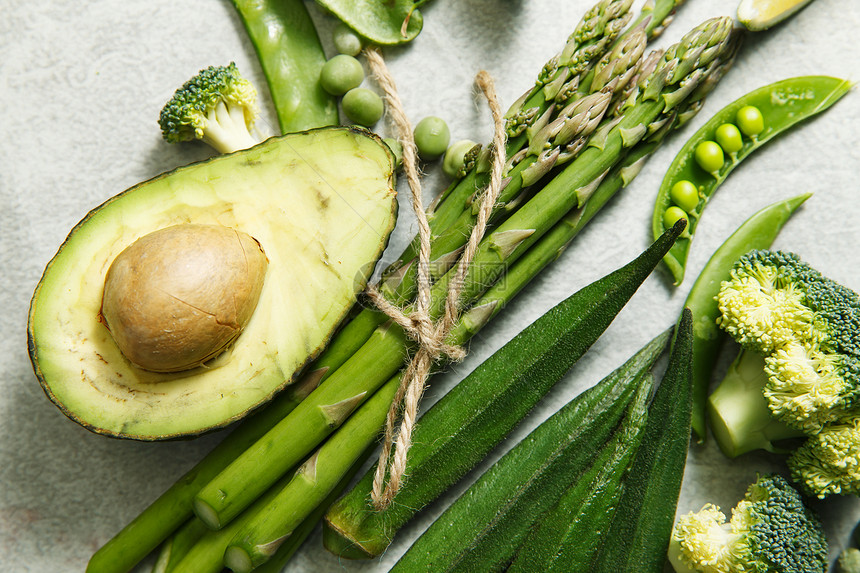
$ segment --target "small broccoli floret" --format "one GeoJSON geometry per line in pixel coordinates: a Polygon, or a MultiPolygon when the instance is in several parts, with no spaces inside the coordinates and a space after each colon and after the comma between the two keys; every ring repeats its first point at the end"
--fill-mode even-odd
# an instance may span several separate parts
{"type": "MultiPolygon", "coordinates": [[[[759,380],[762,393],[773,416],[785,425],[807,434],[813,434],[854,406],[860,394],[860,299],[855,292],[822,275],[791,253],[764,250],[750,252],[739,260],[733,268],[730,280],[723,282],[717,299],[721,313],[718,324],[744,348],[765,357],[762,375],[759,380]]],[[[726,414],[752,428],[762,424],[742,421],[744,413],[726,414]]],[[[729,445],[723,451],[748,451],[729,445]]],[[[734,405],[741,400],[727,400],[723,395],[722,400],[734,405]]],[[[725,433],[740,436],[740,432],[731,429],[725,433]]],[[[711,404],[712,410],[719,410],[720,404],[711,404]]]]}
{"type": "Polygon", "coordinates": [[[793,478],[807,494],[822,498],[834,494],[849,494],[860,495],[860,418],[848,417],[845,421],[827,425],[819,432],[811,436],[797,449],[792,453],[787,462],[793,478]]]}
{"type": "Polygon", "coordinates": [[[212,66],[202,70],[177,90],[161,111],[159,121],[164,139],[172,143],[200,139],[222,153],[228,153],[253,146],[262,139],[254,126],[259,112],[256,90],[251,82],[240,74],[235,64],[231,62],[228,66],[212,66]]]}
{"type": "Polygon", "coordinates": [[[835,571],[835,573],[860,573],[860,549],[849,547],[842,551],[838,559],[835,571]]]}
{"type": "Polygon", "coordinates": [[[804,505],[801,495],[778,475],[761,476],[748,489],[744,498],[732,511],[731,521],[727,523],[725,515],[714,505],[708,504],[700,511],[680,517],[673,531],[669,552],[670,562],[677,573],[825,573],[827,566],[828,545],[820,522],[811,510],[804,505]]]}

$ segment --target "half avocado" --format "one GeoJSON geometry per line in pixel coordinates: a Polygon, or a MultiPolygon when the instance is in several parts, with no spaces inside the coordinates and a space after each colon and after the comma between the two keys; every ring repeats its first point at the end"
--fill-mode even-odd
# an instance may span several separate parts
{"type": "Polygon", "coordinates": [[[140,440],[156,440],[194,435],[226,425],[242,417],[294,380],[298,372],[321,351],[366,284],[396,222],[393,155],[381,141],[367,131],[351,128],[327,128],[274,138],[252,148],[183,167],[132,187],[90,212],[71,232],[45,270],[31,302],[28,330],[29,350],[34,369],[46,394],[67,416],[96,433],[140,440]],[[224,227],[254,238],[268,261],[254,310],[238,335],[218,354],[201,365],[174,372],[159,372],[135,366],[119,349],[101,313],[106,275],[116,257],[133,243],[155,231],[186,224],[224,227]]]}

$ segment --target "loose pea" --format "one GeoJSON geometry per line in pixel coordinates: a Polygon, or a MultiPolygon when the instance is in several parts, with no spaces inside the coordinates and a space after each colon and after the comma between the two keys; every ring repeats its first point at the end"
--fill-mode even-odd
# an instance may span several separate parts
{"type": "Polygon", "coordinates": [[[670,196],[674,203],[686,212],[691,213],[695,210],[699,202],[699,195],[698,190],[694,184],[688,180],[680,180],[673,185],[670,191],[670,196]]]}
{"type": "Polygon", "coordinates": [[[746,135],[751,137],[757,135],[763,131],[764,127],[764,121],[761,111],[756,107],[748,105],[739,109],[736,115],[736,122],[741,131],[746,135]]]}
{"type": "Polygon", "coordinates": [[[450,138],[449,128],[444,120],[438,117],[432,116],[428,116],[419,121],[414,130],[414,140],[419,153],[424,160],[433,160],[442,156],[447,149],[450,138]]]}
{"type": "Polygon", "coordinates": [[[332,39],[336,50],[341,54],[352,56],[357,56],[360,52],[362,48],[362,40],[352,29],[340,21],[333,31],[332,39]]]}
{"type": "Polygon", "coordinates": [[[320,82],[324,90],[332,95],[339,96],[360,85],[364,78],[364,72],[360,62],[355,58],[349,55],[342,54],[338,54],[327,61],[322,68],[320,76],[320,82]]]}
{"type": "Polygon", "coordinates": [[[663,221],[665,228],[671,228],[675,223],[681,219],[688,219],[688,214],[681,208],[677,206],[671,206],[664,212],[663,221]]]}
{"type": "Polygon", "coordinates": [[[724,154],[722,148],[714,141],[705,140],[701,142],[696,146],[694,155],[697,162],[706,172],[713,173],[719,170],[724,165],[724,154]]]}
{"type": "Polygon", "coordinates": [[[476,144],[473,140],[460,140],[451,145],[445,153],[442,169],[445,174],[452,178],[457,177],[464,164],[465,156],[476,144]]]}
{"type": "Polygon", "coordinates": [[[382,98],[374,92],[365,88],[353,88],[344,95],[341,103],[344,114],[354,123],[367,127],[371,127],[382,117],[384,110],[384,104],[382,98]]]}
{"type": "Polygon", "coordinates": [[[728,153],[736,153],[742,149],[743,143],[741,133],[734,124],[724,123],[718,127],[715,133],[715,138],[717,142],[724,151],[728,153]]]}

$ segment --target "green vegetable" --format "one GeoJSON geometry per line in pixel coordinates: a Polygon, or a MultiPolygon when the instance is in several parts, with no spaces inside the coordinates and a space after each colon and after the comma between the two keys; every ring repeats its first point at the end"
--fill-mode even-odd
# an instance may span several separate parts
{"type": "Polygon", "coordinates": [[[667,228],[672,226],[680,220],[686,220],[690,217],[684,210],[677,206],[673,206],[666,209],[663,218],[663,223],[667,228]]]}
{"type": "MultiPolygon", "coordinates": [[[[793,254],[776,251],[752,251],[736,261],[730,279],[722,283],[717,300],[721,315],[718,320],[719,326],[747,350],[765,357],[765,366],[761,376],[763,394],[774,417],[787,425],[809,433],[817,432],[824,424],[838,419],[854,406],[860,395],[860,297],[854,291],[823,276],[793,254]]],[[[732,404],[721,404],[722,400],[733,401],[733,396],[715,392],[711,400],[714,413],[719,414],[732,404]]],[[[731,416],[738,419],[737,410],[731,416]]]]}
{"type": "MultiPolygon", "coordinates": [[[[255,515],[264,509],[293,478],[291,472],[266,492],[245,512],[227,527],[217,531],[210,530],[197,518],[190,519],[165,545],[160,554],[153,573],[174,573],[184,571],[194,571],[198,573],[219,573],[225,568],[224,559],[225,551],[236,533],[253,520],[255,515]]],[[[256,571],[260,573],[267,571],[274,573],[280,572],[285,564],[304,542],[316,527],[328,506],[338,497],[367,459],[374,448],[367,448],[355,463],[350,467],[324,500],[321,501],[279,546],[266,563],[260,566],[256,571]]]]}
{"type": "Polygon", "coordinates": [[[718,443],[726,455],[733,456],[758,448],[778,451],[774,441],[789,436],[808,435],[808,440],[788,458],[793,477],[801,483],[807,493],[821,497],[833,494],[860,491],[860,472],[856,461],[860,446],[855,409],[860,393],[860,297],[856,292],[825,277],[792,254],[775,251],[751,251],[734,264],[730,279],[722,283],[718,297],[720,316],[717,324],[745,348],[709,400],[711,425],[718,443]]]}
{"type": "Polygon", "coordinates": [[[450,139],[450,132],[446,122],[441,118],[434,116],[428,116],[419,121],[414,129],[413,137],[419,154],[424,160],[433,160],[442,156],[447,149],[450,139]]]}
{"type": "Polygon", "coordinates": [[[334,15],[359,35],[373,44],[382,45],[397,45],[412,41],[421,31],[423,24],[423,17],[418,8],[429,0],[317,0],[318,4],[334,15]]]}
{"type": "Polygon", "coordinates": [[[714,253],[706,264],[689,292],[685,304],[693,313],[693,399],[692,428],[698,439],[703,442],[706,436],[705,421],[705,412],[709,387],[717,359],[719,349],[725,337],[721,334],[716,321],[720,314],[716,299],[722,281],[729,279],[732,266],[744,254],[754,249],[765,249],[770,247],[779,232],[792,215],[811,195],[803,194],[765,207],[746,220],[714,253]]]}
{"type": "Polygon", "coordinates": [[[792,452],[787,462],[792,478],[806,494],[822,499],[831,495],[860,495],[860,464],[857,459],[860,454],[860,432],[855,411],[843,418],[825,426],[817,433],[811,436],[798,448],[792,452]]]}
{"type": "Polygon", "coordinates": [[[764,129],[764,119],[761,112],[758,108],[751,105],[746,105],[737,110],[736,121],[740,130],[745,135],[752,138],[761,133],[764,129]]]}
{"type": "Polygon", "coordinates": [[[372,90],[365,88],[353,88],[346,93],[342,99],[342,109],[347,118],[359,125],[366,127],[370,127],[377,123],[384,113],[384,103],[381,97],[372,90]]]}
{"type": "Polygon", "coordinates": [[[730,524],[726,522],[726,516],[713,504],[706,504],[703,509],[680,517],[673,531],[669,557],[676,573],[701,573],[717,571],[762,571],[778,573],[825,573],[828,566],[828,545],[819,519],[803,502],[801,495],[783,478],[777,475],[760,476],[748,489],[744,498],[733,510],[730,524]]]}
{"type": "Polygon", "coordinates": [[[743,141],[740,130],[734,124],[724,123],[718,127],[715,133],[715,139],[725,153],[734,154],[741,150],[743,146],[743,141]]]}
{"type": "Polygon", "coordinates": [[[860,573],[860,549],[853,547],[849,547],[841,552],[837,562],[835,573],[860,573]]]}
{"type": "Polygon", "coordinates": [[[665,227],[664,213],[673,204],[670,195],[672,187],[680,180],[690,181],[697,187],[702,201],[692,215],[688,229],[690,236],[679,240],[664,260],[674,279],[676,285],[682,283],[688,252],[697,226],[710,198],[722,182],[736,166],[758,148],[801,121],[827,109],[848,92],[852,84],[848,81],[822,76],[805,76],[785,80],[759,88],[740,98],[719,111],[698,130],[681,149],[666,173],[657,196],[652,223],[653,236],[659,236],[665,227]],[[718,157],[723,153],[714,141],[717,129],[724,124],[737,120],[737,126],[746,137],[740,150],[723,158],[718,157]],[[705,168],[699,166],[699,147],[706,142],[704,155],[705,168]],[[757,120],[755,110],[760,112],[757,120]]]}
{"type": "MultiPolygon", "coordinates": [[[[682,180],[675,183],[670,190],[670,196],[674,204],[681,208],[686,213],[695,212],[700,200],[696,186],[687,180],[682,180]]],[[[664,219],[664,223],[668,223],[668,220],[664,219]]]]}
{"type": "Polygon", "coordinates": [[[337,432],[306,460],[291,479],[247,517],[248,512],[242,513],[240,526],[234,527],[235,520],[226,526],[233,534],[224,554],[224,564],[236,573],[245,573],[269,560],[284,542],[288,540],[295,530],[335,489],[350,469],[365,460],[367,450],[374,447],[389,408],[400,383],[400,376],[395,376],[383,386],[350,416],[343,426],[343,431],[337,432]]]}
{"type": "Polygon", "coordinates": [[[118,573],[128,571],[193,516],[191,502],[196,492],[299,403],[301,397],[290,391],[284,391],[281,396],[246,420],[241,427],[231,433],[180,479],[92,556],[87,567],[87,573],[118,573]]]}
{"type": "MultiPolygon", "coordinates": [[[[735,41],[730,18],[710,20],[694,30],[668,51],[654,72],[645,81],[646,86],[617,126],[608,131],[603,148],[589,147],[538,193],[481,242],[463,286],[461,301],[467,306],[476,301],[488,287],[497,281],[505,270],[578,205],[584,197],[575,191],[593,191],[601,177],[615,166],[640,141],[647,141],[647,126],[656,120],[660,126],[671,126],[684,101],[676,90],[676,82],[686,81],[684,95],[699,102],[696,80],[719,78],[734,54],[735,41]],[[702,52],[701,45],[711,45],[712,49],[702,52]]],[[[397,327],[387,327],[376,332],[342,367],[332,373],[308,399],[199,493],[195,501],[195,511],[209,526],[216,527],[227,522],[294,463],[303,457],[342,422],[351,407],[363,401],[367,393],[382,384],[401,366],[405,351],[405,336],[397,327]],[[338,416],[330,414],[337,407],[338,416]],[[271,456],[273,448],[280,454],[271,456]]],[[[430,311],[433,317],[440,316],[448,286],[453,274],[449,272],[433,285],[430,311]]],[[[705,91],[714,84],[707,82],[701,86],[705,91]]]]}
{"type": "Polygon", "coordinates": [[[606,452],[615,450],[617,439],[637,439],[645,423],[645,405],[652,386],[649,370],[664,348],[667,340],[667,333],[658,337],[598,384],[581,394],[545,421],[490,468],[435,521],[391,569],[392,573],[413,572],[432,568],[433,572],[452,571],[496,571],[507,566],[535,523],[559,501],[565,491],[606,459],[606,452]]]}
{"type": "Polygon", "coordinates": [[[709,173],[715,173],[722,167],[725,161],[723,150],[716,142],[707,140],[701,142],[696,146],[694,154],[697,164],[704,170],[709,173]]]}
{"type": "Polygon", "coordinates": [[[630,423],[625,423],[600,450],[590,466],[563,493],[557,504],[537,519],[506,570],[512,573],[524,573],[536,571],[559,572],[591,572],[591,558],[597,550],[605,530],[615,513],[622,489],[621,481],[643,438],[644,422],[647,418],[647,403],[653,384],[650,379],[642,387],[630,408],[630,423]]]}
{"type": "Polygon", "coordinates": [[[361,38],[350,28],[342,22],[338,22],[332,33],[332,39],[336,49],[339,53],[351,56],[356,56],[360,53],[363,46],[361,38]]]}
{"type": "Polygon", "coordinates": [[[692,374],[691,361],[693,348],[692,313],[686,308],[677,325],[667,368],[649,408],[649,417],[642,441],[624,484],[620,502],[594,564],[587,573],[615,573],[623,571],[662,572],[665,563],[682,482],[689,444],[692,400],[692,374]]]}
{"type": "Polygon", "coordinates": [[[338,54],[327,61],[323,66],[321,71],[319,80],[323,88],[330,94],[336,96],[340,96],[357,87],[361,84],[364,79],[364,71],[362,65],[355,57],[348,55],[338,54]]]}
{"type": "Polygon", "coordinates": [[[159,122],[164,139],[171,143],[198,140],[202,140],[221,153],[228,153],[250,147],[260,142],[261,138],[254,125],[259,112],[256,90],[251,82],[244,78],[234,64],[230,62],[228,66],[211,66],[202,70],[179,88],[161,110],[159,122]]]}
{"type": "Polygon", "coordinates": [[[369,502],[375,469],[369,470],[354,488],[333,506],[326,516],[326,547],[336,552],[345,551],[350,557],[375,557],[382,554],[399,528],[479,462],[530,410],[601,334],[661,258],[679,232],[680,228],[671,235],[665,236],[631,263],[584,288],[558,305],[519,334],[456,386],[421,418],[415,432],[406,471],[409,478],[398,493],[397,502],[384,510],[375,510],[369,502]]]}
{"type": "Polygon", "coordinates": [[[445,174],[452,178],[456,178],[466,174],[461,172],[464,170],[466,155],[478,145],[478,144],[470,140],[459,140],[450,146],[445,153],[442,167],[445,174]]]}
{"type": "Polygon", "coordinates": [[[337,104],[334,98],[323,90],[319,82],[320,72],[326,61],[324,52],[312,20],[303,0],[232,0],[256,52],[266,78],[282,134],[296,132],[314,128],[338,124],[337,104]]]}

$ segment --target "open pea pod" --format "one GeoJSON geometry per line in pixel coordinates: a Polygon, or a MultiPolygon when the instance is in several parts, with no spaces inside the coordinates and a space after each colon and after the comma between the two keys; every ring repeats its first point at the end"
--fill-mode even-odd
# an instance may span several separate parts
{"type": "Polygon", "coordinates": [[[423,26],[423,17],[418,7],[429,0],[317,0],[318,4],[333,14],[360,35],[373,44],[382,45],[395,45],[410,42],[419,34],[423,26]]]}
{"type": "Polygon", "coordinates": [[[682,148],[672,163],[663,180],[657,196],[652,222],[653,235],[659,236],[679,218],[687,218],[689,223],[686,233],[676,243],[663,259],[678,286],[683,280],[689,249],[698,224],[710,198],[722,182],[737,165],[754,151],[778,135],[800,122],[827,109],[849,91],[853,84],[846,80],[823,76],[804,76],[787,79],[759,88],[740,98],[719,111],[698,130],[682,148]]]}

